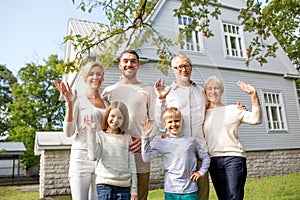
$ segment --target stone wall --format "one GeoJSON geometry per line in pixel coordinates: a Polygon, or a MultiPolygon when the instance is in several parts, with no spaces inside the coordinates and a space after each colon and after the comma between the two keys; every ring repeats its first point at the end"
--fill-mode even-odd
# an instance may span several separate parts
{"type": "Polygon", "coordinates": [[[267,151],[263,151],[247,152],[247,161],[248,173],[248,177],[256,178],[265,177],[271,176],[284,175],[292,173],[300,173],[300,149],[295,149],[293,150],[281,150],[267,151]]]}
{"type": "Polygon", "coordinates": [[[49,197],[47,196],[70,195],[70,189],[68,177],[69,159],[70,154],[70,150],[45,150],[41,153],[40,162],[40,183],[39,188],[40,198],[49,197]]]}
{"type": "MultiPolygon", "coordinates": [[[[257,151],[247,152],[248,177],[252,177],[255,178],[289,174],[292,173],[300,173],[300,149],[293,150],[287,150],[265,151],[257,151]]],[[[70,191],[68,179],[68,171],[70,150],[44,150],[41,155],[40,168],[40,198],[51,196],[64,195],[69,195],[70,191]]],[[[160,157],[153,160],[151,164],[150,189],[163,188],[163,184],[164,170],[163,170],[161,158],[160,157]]]]}
{"type": "Polygon", "coordinates": [[[163,188],[164,182],[164,171],[162,163],[162,161],[161,157],[158,157],[151,161],[151,165],[150,182],[150,188],[151,190],[161,188],[163,188]]]}

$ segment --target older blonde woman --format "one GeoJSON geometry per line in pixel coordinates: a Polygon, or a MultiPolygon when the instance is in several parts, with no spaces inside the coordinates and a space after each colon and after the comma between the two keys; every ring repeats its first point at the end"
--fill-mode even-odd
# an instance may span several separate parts
{"type": "MultiPolygon", "coordinates": [[[[88,62],[83,69],[83,79],[87,86],[87,90],[77,95],[77,91],[72,91],[71,87],[67,84],[54,81],[56,87],[62,94],[66,102],[66,110],[63,130],[67,137],[73,137],[74,139],[72,145],[70,158],[69,175],[71,191],[73,200],[93,200],[97,199],[95,179],[96,179],[95,170],[95,161],[89,160],[87,146],[87,130],[84,121],[84,116],[89,115],[102,116],[105,110],[105,106],[103,101],[100,96],[100,87],[104,80],[104,69],[102,65],[97,62],[88,62]]],[[[98,124],[99,130],[102,125],[98,124]]]]}
{"type": "Polygon", "coordinates": [[[251,97],[252,103],[252,111],[241,110],[235,105],[230,105],[226,106],[222,104],[221,99],[224,89],[223,83],[218,77],[213,76],[208,78],[205,84],[205,91],[209,104],[206,114],[204,125],[204,133],[208,148],[208,152],[211,158],[211,162],[209,170],[212,180],[214,186],[219,200],[239,200],[243,199],[244,193],[244,186],[246,181],[247,171],[245,151],[240,141],[237,131],[238,128],[241,123],[254,124],[258,124],[262,122],[260,104],[258,96],[254,87],[241,81],[236,84],[251,97]]]}

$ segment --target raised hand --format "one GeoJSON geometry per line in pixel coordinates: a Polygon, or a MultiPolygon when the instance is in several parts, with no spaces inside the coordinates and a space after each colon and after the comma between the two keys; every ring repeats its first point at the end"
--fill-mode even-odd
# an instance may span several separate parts
{"type": "Polygon", "coordinates": [[[67,82],[66,84],[62,82],[60,83],[55,80],[53,81],[57,89],[60,91],[64,98],[66,102],[70,103],[74,103],[75,100],[77,96],[77,90],[74,91],[74,94],[71,88],[67,82]]]}
{"type": "Polygon", "coordinates": [[[242,81],[238,81],[237,84],[242,90],[251,96],[255,94],[256,94],[256,89],[251,85],[250,84],[246,84],[246,83],[242,81]]]}
{"type": "Polygon", "coordinates": [[[87,115],[85,116],[84,117],[84,122],[86,126],[87,129],[90,130],[94,130],[96,129],[96,125],[95,118],[93,115],[87,115]]]}
{"type": "Polygon", "coordinates": [[[149,136],[152,129],[152,126],[151,121],[147,120],[142,124],[142,135],[145,136],[149,136]]]}
{"type": "Polygon", "coordinates": [[[253,86],[242,81],[238,81],[237,84],[242,90],[251,96],[252,104],[254,106],[259,106],[260,104],[258,96],[256,90],[253,86]]]}
{"type": "Polygon", "coordinates": [[[156,95],[159,99],[163,99],[167,96],[171,89],[169,86],[169,88],[165,88],[164,84],[164,80],[160,78],[155,82],[155,85],[154,86],[156,95]]]}

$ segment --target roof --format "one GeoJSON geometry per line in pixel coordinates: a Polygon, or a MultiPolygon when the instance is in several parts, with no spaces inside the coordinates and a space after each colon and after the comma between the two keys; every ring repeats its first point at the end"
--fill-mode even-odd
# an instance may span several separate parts
{"type": "Polygon", "coordinates": [[[11,155],[19,155],[25,152],[26,150],[26,149],[23,142],[0,142],[0,156],[11,155]]]}
{"type": "Polygon", "coordinates": [[[36,132],[35,143],[35,147],[34,149],[35,155],[40,155],[43,150],[51,150],[66,149],[70,149],[72,144],[73,138],[71,137],[66,137],[63,132],[36,132]]]}
{"type": "Polygon", "coordinates": [[[79,34],[80,35],[84,37],[85,36],[87,36],[91,34],[93,30],[99,31],[100,29],[99,23],[83,20],[75,19],[71,18],[70,20],[69,18],[69,26],[72,27],[72,34],[75,35],[79,34]]]}
{"type": "MultiPolygon", "coordinates": [[[[70,18],[68,22],[67,35],[73,35],[71,36],[79,35],[82,37],[87,37],[85,36],[93,37],[94,42],[95,41],[99,40],[99,38],[98,34],[101,35],[100,36],[105,34],[100,34],[98,33],[104,32],[108,29],[109,29],[109,26],[95,22],[70,18]]],[[[76,58],[70,58],[70,54],[76,53],[76,52],[80,50],[80,49],[75,50],[73,46],[71,41],[66,42],[66,52],[65,59],[71,59],[71,60],[76,58]]],[[[100,46],[94,46],[91,51],[90,54],[94,56],[99,55],[101,52],[100,46]]]]}

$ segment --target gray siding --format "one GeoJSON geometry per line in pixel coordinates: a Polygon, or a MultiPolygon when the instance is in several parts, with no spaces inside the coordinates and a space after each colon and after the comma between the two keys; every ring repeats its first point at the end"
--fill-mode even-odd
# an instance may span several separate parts
{"type": "MultiPolygon", "coordinates": [[[[169,47],[173,53],[182,53],[191,58],[193,65],[192,79],[199,85],[203,85],[205,80],[211,75],[215,75],[219,77],[224,81],[225,91],[222,100],[224,104],[236,104],[237,100],[251,109],[251,101],[249,97],[237,87],[236,83],[239,79],[249,83],[255,86],[260,96],[263,110],[263,123],[255,126],[243,125],[239,128],[239,134],[246,150],[263,150],[300,148],[300,130],[299,107],[298,99],[295,86],[295,80],[284,78],[283,75],[288,74],[299,75],[280,47],[277,53],[277,57],[269,60],[267,64],[261,67],[255,62],[251,62],[249,69],[244,66],[245,59],[241,58],[237,59],[227,58],[224,54],[223,48],[222,21],[239,24],[237,19],[238,13],[238,9],[231,9],[227,6],[222,6],[222,15],[219,20],[211,20],[211,27],[215,36],[208,39],[204,37],[204,53],[199,53],[179,50],[179,46],[169,47]],[[282,93],[286,119],[288,128],[287,131],[271,132],[267,132],[264,106],[263,101],[262,91],[274,91],[282,93]]],[[[139,52],[140,56],[151,60],[141,66],[137,76],[139,80],[152,86],[159,77],[164,78],[167,86],[175,79],[170,69],[168,76],[163,76],[154,66],[156,65],[151,61],[157,61],[156,49],[149,43],[140,47],[139,52]]],[[[173,16],[173,9],[180,7],[180,2],[176,0],[167,0],[154,18],[156,28],[165,36],[174,39],[178,32],[177,18],[173,16]]],[[[120,79],[121,74],[119,69],[116,67],[105,70],[105,80],[103,84],[103,88],[114,83],[120,79]]],[[[85,84],[81,82],[81,76],[79,75],[74,85],[80,91],[84,91],[85,84]]],[[[225,0],[220,1],[229,5],[240,6],[245,1],[225,0]]],[[[254,34],[244,33],[246,47],[250,42],[254,34]]]]}
{"type": "MultiPolygon", "coordinates": [[[[242,80],[253,85],[257,90],[260,96],[260,100],[263,111],[263,122],[259,125],[250,125],[242,124],[239,129],[239,133],[242,142],[247,151],[258,150],[285,149],[300,148],[300,125],[298,104],[298,100],[294,93],[294,81],[290,79],[285,79],[278,75],[274,75],[244,71],[240,71],[225,69],[217,69],[209,67],[200,67],[194,66],[193,69],[192,80],[196,82],[198,85],[203,86],[206,79],[211,75],[215,75],[221,78],[224,83],[225,90],[222,101],[225,105],[234,104],[238,101],[246,105],[249,110],[251,110],[251,100],[249,96],[241,90],[236,84],[237,80],[242,80]],[[267,132],[266,125],[265,110],[263,102],[262,90],[282,92],[286,117],[287,121],[288,131],[271,132],[267,132]]],[[[146,63],[140,67],[138,74],[138,79],[143,82],[151,86],[152,86],[159,77],[165,79],[165,84],[169,85],[175,78],[171,70],[168,76],[163,75],[155,68],[153,63],[146,63]]],[[[103,88],[118,81],[120,76],[120,70],[116,67],[114,68],[106,69],[105,76],[105,80],[102,87],[103,88]]]]}

